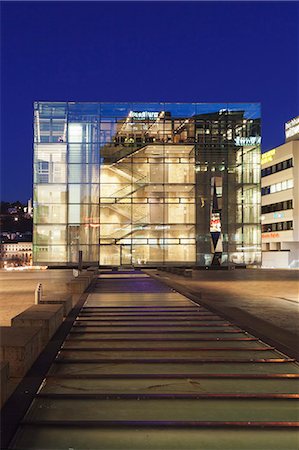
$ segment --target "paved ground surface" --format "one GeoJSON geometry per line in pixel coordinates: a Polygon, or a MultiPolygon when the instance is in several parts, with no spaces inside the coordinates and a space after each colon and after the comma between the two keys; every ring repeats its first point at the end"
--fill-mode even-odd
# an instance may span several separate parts
{"type": "Polygon", "coordinates": [[[299,366],[292,360],[218,315],[199,305],[159,281],[137,273],[102,274],[89,290],[86,302],[76,313],[77,318],[34,399],[33,403],[21,423],[15,439],[9,448],[28,450],[72,449],[157,450],[298,450],[298,394],[299,366]]]}
{"type": "Polygon", "coordinates": [[[162,271],[146,270],[150,274],[158,277],[163,281],[187,294],[193,295],[206,305],[225,315],[239,325],[248,329],[277,347],[291,356],[299,359],[299,270],[266,270],[260,269],[247,270],[241,269],[229,271],[212,271],[208,270],[194,271],[192,279],[162,271]]]}
{"type": "Polygon", "coordinates": [[[0,270],[0,326],[11,326],[11,318],[12,318],[23,311],[34,303],[34,293],[37,283],[42,283],[44,292],[45,294],[58,292],[62,293],[67,291],[66,282],[72,278],[72,270],[56,269],[54,270],[39,270],[19,272],[13,271],[11,272],[0,270]]]}

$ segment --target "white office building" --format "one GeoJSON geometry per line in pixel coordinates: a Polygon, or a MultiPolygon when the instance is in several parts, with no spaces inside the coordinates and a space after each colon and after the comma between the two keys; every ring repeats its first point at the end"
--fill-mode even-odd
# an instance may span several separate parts
{"type": "Polygon", "coordinates": [[[285,124],[285,130],[286,142],[283,144],[263,154],[262,159],[262,219],[262,263],[263,267],[279,268],[299,268],[299,116],[285,124]]]}

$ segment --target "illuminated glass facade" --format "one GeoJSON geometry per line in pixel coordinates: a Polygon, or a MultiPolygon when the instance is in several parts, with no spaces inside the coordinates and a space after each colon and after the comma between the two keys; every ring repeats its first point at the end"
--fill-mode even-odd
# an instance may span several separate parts
{"type": "Polygon", "coordinates": [[[119,103],[35,102],[34,142],[34,264],[73,265],[78,261],[78,251],[83,251],[83,262],[92,264],[97,263],[103,266],[133,265],[137,266],[170,264],[203,266],[236,264],[259,265],[261,258],[260,201],[260,104],[145,103],[119,103]]]}

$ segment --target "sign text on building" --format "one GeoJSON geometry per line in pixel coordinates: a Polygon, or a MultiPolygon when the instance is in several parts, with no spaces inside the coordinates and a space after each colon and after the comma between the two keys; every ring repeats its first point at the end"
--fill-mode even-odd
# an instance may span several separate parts
{"type": "Polygon", "coordinates": [[[280,236],[280,234],[278,233],[262,233],[262,239],[275,238],[279,238],[280,236]]]}
{"type": "Polygon", "coordinates": [[[236,137],[234,141],[235,141],[235,145],[240,146],[251,146],[260,145],[261,143],[261,137],[259,136],[250,136],[248,137],[236,137]]]}
{"type": "Polygon", "coordinates": [[[139,120],[155,120],[158,118],[159,114],[159,112],[141,111],[130,111],[129,116],[131,118],[139,120]]]}
{"type": "Polygon", "coordinates": [[[274,149],[273,149],[269,151],[263,154],[262,153],[261,160],[261,165],[263,165],[272,161],[275,155],[276,150],[274,149]]]}

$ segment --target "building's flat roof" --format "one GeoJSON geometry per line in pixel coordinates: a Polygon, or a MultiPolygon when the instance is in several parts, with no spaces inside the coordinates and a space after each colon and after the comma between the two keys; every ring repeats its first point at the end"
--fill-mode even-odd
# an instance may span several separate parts
{"type": "Polygon", "coordinates": [[[49,108],[61,109],[61,112],[65,111],[88,115],[100,115],[104,117],[127,117],[133,111],[139,111],[156,112],[165,111],[170,112],[172,117],[190,117],[195,115],[212,113],[227,112],[244,111],[244,117],[250,119],[256,119],[261,117],[261,104],[258,102],[221,102],[217,103],[199,102],[128,102],[77,102],[69,101],[65,102],[45,101],[35,101],[33,107],[37,110],[46,110],[49,108]]]}

